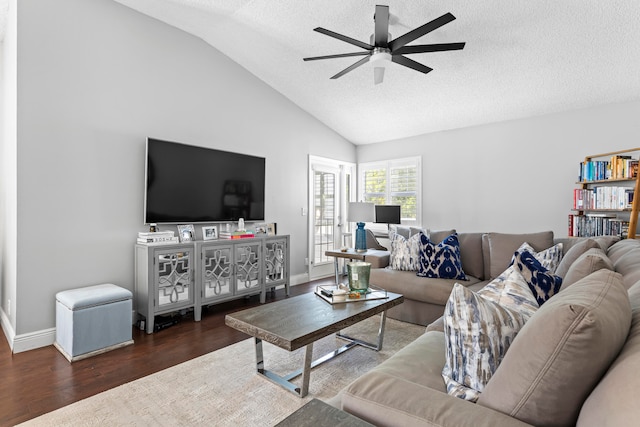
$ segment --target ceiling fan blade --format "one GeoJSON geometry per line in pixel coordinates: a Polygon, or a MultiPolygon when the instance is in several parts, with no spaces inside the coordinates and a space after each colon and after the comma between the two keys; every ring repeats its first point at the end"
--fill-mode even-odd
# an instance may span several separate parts
{"type": "Polygon", "coordinates": [[[392,55],[401,54],[407,54],[424,53],[445,51],[456,50],[460,50],[464,48],[466,42],[462,42],[458,43],[450,43],[436,44],[422,45],[404,46],[400,48],[393,51],[392,55]]]}
{"type": "Polygon", "coordinates": [[[362,52],[349,53],[330,55],[313,57],[303,58],[304,61],[320,60],[325,59],[329,59],[346,57],[359,56],[368,55],[371,53],[367,51],[362,52]]]}
{"type": "Polygon", "coordinates": [[[426,74],[433,70],[431,68],[426,66],[408,58],[401,55],[392,55],[392,61],[399,64],[415,70],[426,74]]]}
{"type": "Polygon", "coordinates": [[[375,26],[374,38],[376,47],[381,47],[386,48],[388,45],[389,23],[389,6],[376,5],[375,14],[374,16],[375,26]]]}
{"type": "Polygon", "coordinates": [[[447,13],[401,36],[393,40],[389,44],[389,48],[393,51],[402,47],[407,44],[448,23],[456,19],[451,13],[447,13]]]}
{"type": "Polygon", "coordinates": [[[384,77],[385,67],[374,67],[374,84],[376,85],[382,83],[384,77]]]}
{"type": "Polygon", "coordinates": [[[318,27],[313,30],[315,31],[324,34],[337,39],[354,45],[368,50],[373,50],[375,46],[371,46],[371,45],[338,33],[325,29],[321,27],[318,27]]]}
{"type": "Polygon", "coordinates": [[[332,79],[336,79],[351,71],[369,61],[371,55],[367,55],[366,57],[353,64],[335,75],[330,78],[332,79]]]}

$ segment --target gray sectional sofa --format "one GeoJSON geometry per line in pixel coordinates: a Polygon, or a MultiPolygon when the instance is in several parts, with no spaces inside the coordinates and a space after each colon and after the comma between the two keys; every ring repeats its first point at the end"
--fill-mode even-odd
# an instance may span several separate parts
{"type": "MultiPolygon", "coordinates": [[[[554,239],[549,232],[524,235],[509,235],[497,233],[468,233],[459,235],[463,266],[471,277],[468,283],[459,282],[470,288],[480,289],[509,265],[510,255],[526,240],[538,251],[562,240],[565,255],[556,272],[564,278],[561,289],[537,310],[518,333],[495,372],[475,403],[449,395],[442,377],[446,342],[442,319],[430,324],[423,335],[380,365],[351,383],[328,403],[379,426],[584,426],[634,426],[639,424],[640,411],[635,398],[640,383],[640,241],[608,238],[588,239],[554,239]]],[[[414,279],[415,273],[386,269],[379,264],[371,273],[371,283],[405,294],[405,309],[393,313],[395,318],[425,324],[441,316],[452,285],[439,279],[427,279],[429,284],[414,279]]]]}

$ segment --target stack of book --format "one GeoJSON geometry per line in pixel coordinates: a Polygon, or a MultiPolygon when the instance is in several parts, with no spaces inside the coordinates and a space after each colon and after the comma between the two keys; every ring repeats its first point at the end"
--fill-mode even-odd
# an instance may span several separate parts
{"type": "Polygon", "coordinates": [[[175,243],[179,242],[178,237],[175,237],[173,231],[159,231],[157,232],[139,232],[138,234],[137,243],[145,244],[158,243],[175,243]]]}
{"type": "Polygon", "coordinates": [[[234,239],[251,238],[255,237],[255,234],[251,231],[232,231],[234,232],[221,231],[218,236],[222,239],[234,239]]]}

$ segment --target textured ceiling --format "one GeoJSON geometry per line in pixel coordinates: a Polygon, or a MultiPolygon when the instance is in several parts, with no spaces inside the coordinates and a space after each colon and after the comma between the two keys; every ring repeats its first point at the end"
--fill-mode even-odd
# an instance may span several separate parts
{"type": "Polygon", "coordinates": [[[606,2],[601,0],[479,1],[473,2],[460,0],[433,2],[414,0],[379,1],[357,0],[274,0],[115,0],[120,3],[201,38],[350,141],[361,144],[390,140],[438,131],[619,102],[640,100],[640,0],[624,0],[606,2]],[[359,57],[303,62],[303,57],[359,51],[357,47],[313,31],[318,26],[367,42],[374,29],[373,13],[377,3],[389,6],[391,15],[390,34],[395,38],[448,12],[452,13],[457,19],[410,44],[466,42],[465,50],[409,55],[415,60],[434,69],[428,75],[394,64],[388,65],[383,84],[374,85],[371,65],[367,64],[333,81],[330,77],[355,62],[359,57]]]}

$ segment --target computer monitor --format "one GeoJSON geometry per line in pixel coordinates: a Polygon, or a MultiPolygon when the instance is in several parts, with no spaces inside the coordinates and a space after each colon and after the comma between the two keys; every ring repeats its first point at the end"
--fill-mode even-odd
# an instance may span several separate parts
{"type": "Polygon", "coordinates": [[[397,224],[401,224],[401,205],[375,205],[375,223],[397,224]]]}

